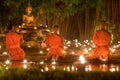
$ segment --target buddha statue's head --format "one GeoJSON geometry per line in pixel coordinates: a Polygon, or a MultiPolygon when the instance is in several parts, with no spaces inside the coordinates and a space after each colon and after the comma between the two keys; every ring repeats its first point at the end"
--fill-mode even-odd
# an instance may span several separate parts
{"type": "Polygon", "coordinates": [[[31,7],[29,2],[27,8],[26,6],[26,11],[28,15],[30,15],[32,11],[32,7],[31,7]]]}
{"type": "Polygon", "coordinates": [[[41,15],[45,14],[44,13],[43,9],[39,9],[39,14],[41,15]]]}

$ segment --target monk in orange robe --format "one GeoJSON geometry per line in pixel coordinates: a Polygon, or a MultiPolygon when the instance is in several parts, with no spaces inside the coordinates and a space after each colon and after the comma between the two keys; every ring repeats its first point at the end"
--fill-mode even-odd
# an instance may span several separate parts
{"type": "Polygon", "coordinates": [[[47,45],[48,45],[50,49],[47,54],[47,57],[52,56],[52,59],[57,60],[58,58],[58,56],[62,56],[65,57],[66,55],[63,50],[62,48],[63,44],[63,38],[57,33],[58,31],[58,26],[55,26],[52,34],[51,34],[47,37],[46,41],[45,41],[47,45]]]}
{"type": "Polygon", "coordinates": [[[105,25],[106,25],[105,21],[101,21],[100,30],[96,31],[94,34],[93,38],[93,42],[96,46],[95,51],[94,53],[90,55],[90,59],[99,59],[103,61],[108,61],[110,53],[109,46],[111,39],[111,37],[109,32],[105,30],[105,25]]]}
{"type": "Polygon", "coordinates": [[[21,48],[20,47],[21,39],[21,35],[17,33],[17,32],[19,28],[18,27],[9,28],[12,29],[7,33],[6,34],[6,48],[9,52],[11,57],[11,60],[21,60],[25,57],[25,53],[23,49],[21,48]]]}

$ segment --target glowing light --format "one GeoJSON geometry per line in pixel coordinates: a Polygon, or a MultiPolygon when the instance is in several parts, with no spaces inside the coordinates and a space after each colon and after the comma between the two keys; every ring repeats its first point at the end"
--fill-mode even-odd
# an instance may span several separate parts
{"type": "Polygon", "coordinates": [[[26,23],[21,24],[24,26],[25,24],[26,23]]]}
{"type": "Polygon", "coordinates": [[[92,39],[90,42],[93,43],[92,39]]]}
{"type": "Polygon", "coordinates": [[[75,54],[75,52],[73,50],[71,54],[75,54]]]}
{"type": "Polygon", "coordinates": [[[56,61],[52,61],[52,63],[50,64],[55,65],[56,63],[56,61]]]}
{"type": "Polygon", "coordinates": [[[85,67],[85,71],[92,71],[92,69],[90,65],[88,65],[85,67]]]}
{"type": "Polygon", "coordinates": [[[76,47],[78,47],[78,44],[75,44],[76,47]]]}
{"type": "Polygon", "coordinates": [[[81,46],[83,44],[79,43],[77,44],[81,46]]]}
{"type": "Polygon", "coordinates": [[[114,41],[109,41],[112,43],[114,41]]]}
{"type": "Polygon", "coordinates": [[[119,71],[119,68],[117,66],[116,70],[119,71]]]}
{"type": "Polygon", "coordinates": [[[116,70],[113,66],[110,70],[111,72],[115,72],[116,70]]]}
{"type": "Polygon", "coordinates": [[[113,48],[117,48],[115,44],[113,47],[113,48]]]}
{"type": "Polygon", "coordinates": [[[70,71],[70,67],[68,65],[67,67],[67,71],[70,71]]]}
{"type": "Polygon", "coordinates": [[[75,70],[77,71],[78,70],[77,66],[75,70]]]}
{"type": "Polygon", "coordinates": [[[67,49],[69,47],[65,46],[64,45],[64,49],[67,49]]]}
{"type": "Polygon", "coordinates": [[[29,46],[28,44],[28,48],[31,48],[30,44],[29,46]]]}
{"type": "Polygon", "coordinates": [[[90,43],[86,43],[89,45],[90,45],[90,43]]]}
{"type": "Polygon", "coordinates": [[[74,71],[75,69],[74,65],[73,67],[72,65],[71,70],[74,71]]]}
{"type": "Polygon", "coordinates": [[[67,41],[65,38],[65,43],[67,41]]]}
{"type": "Polygon", "coordinates": [[[49,51],[51,49],[48,48],[45,50],[49,51]]]}
{"type": "Polygon", "coordinates": [[[84,51],[86,55],[88,52],[88,51],[85,47],[84,51]]]}
{"type": "Polygon", "coordinates": [[[41,61],[40,64],[44,64],[44,61],[41,61]]]}
{"type": "Polygon", "coordinates": [[[40,51],[40,54],[43,54],[43,51],[40,51]]]}
{"type": "Polygon", "coordinates": [[[0,46],[0,50],[2,48],[1,44],[0,46]]]}
{"type": "Polygon", "coordinates": [[[42,24],[39,25],[42,26],[42,24]]]}
{"type": "Polygon", "coordinates": [[[63,52],[64,53],[66,53],[64,49],[63,52]]]}
{"type": "Polygon", "coordinates": [[[65,66],[63,70],[65,71],[66,70],[65,66]]]}
{"type": "Polygon", "coordinates": [[[24,64],[23,67],[25,69],[27,69],[27,64],[24,64]]]}
{"type": "Polygon", "coordinates": [[[120,45],[116,45],[117,47],[117,49],[120,45]]]}
{"type": "Polygon", "coordinates": [[[65,44],[70,44],[72,42],[69,41],[65,44]]]}
{"type": "Polygon", "coordinates": [[[10,68],[8,66],[4,69],[8,70],[10,68]]]}
{"type": "Polygon", "coordinates": [[[120,43],[120,41],[117,42],[120,43]]]}
{"type": "Polygon", "coordinates": [[[10,60],[6,60],[5,62],[7,65],[10,64],[10,60]]]}
{"type": "Polygon", "coordinates": [[[108,61],[108,57],[107,55],[104,59],[101,55],[100,57],[100,60],[103,61],[108,61]]]}
{"type": "Polygon", "coordinates": [[[75,40],[76,44],[78,41],[76,38],[75,40]]]}
{"type": "Polygon", "coordinates": [[[41,72],[44,72],[43,68],[42,70],[41,68],[41,72]]]}
{"type": "Polygon", "coordinates": [[[70,47],[72,45],[69,44],[68,46],[70,47]]]}
{"type": "Polygon", "coordinates": [[[20,28],[21,28],[20,24],[19,27],[20,28]]]}
{"type": "Polygon", "coordinates": [[[48,71],[49,70],[47,66],[45,67],[45,71],[48,71]]]}
{"type": "Polygon", "coordinates": [[[83,47],[86,47],[86,45],[83,45],[83,47]]]}
{"type": "Polygon", "coordinates": [[[90,51],[93,49],[91,48],[87,49],[90,51]]]}
{"type": "Polygon", "coordinates": [[[80,55],[79,59],[82,65],[83,64],[85,63],[85,59],[83,55],[80,55]]]}
{"type": "Polygon", "coordinates": [[[35,31],[37,28],[38,27],[34,27],[35,31]]]}
{"type": "Polygon", "coordinates": [[[57,67],[52,65],[52,69],[55,70],[56,68],[57,67]]]}
{"type": "Polygon", "coordinates": [[[95,48],[96,47],[93,43],[92,47],[95,48]]]}
{"type": "Polygon", "coordinates": [[[100,65],[100,69],[102,69],[102,71],[107,71],[108,67],[109,66],[105,64],[101,64],[103,65],[100,65]]]}
{"type": "Polygon", "coordinates": [[[48,29],[45,30],[48,32],[50,32],[50,30],[48,29]]]}
{"type": "Polygon", "coordinates": [[[109,70],[112,72],[119,71],[119,70],[118,66],[115,66],[113,64],[109,70]]]}
{"type": "Polygon", "coordinates": [[[89,40],[86,40],[87,43],[89,40]]]}
{"type": "Polygon", "coordinates": [[[115,49],[111,48],[110,49],[113,54],[115,51],[115,49]]]}
{"type": "Polygon", "coordinates": [[[23,63],[27,63],[27,60],[25,59],[24,58],[23,63]]]}
{"type": "Polygon", "coordinates": [[[47,24],[45,27],[47,28],[47,24]]]}
{"type": "Polygon", "coordinates": [[[3,55],[7,55],[8,53],[7,52],[3,52],[3,55]]]}

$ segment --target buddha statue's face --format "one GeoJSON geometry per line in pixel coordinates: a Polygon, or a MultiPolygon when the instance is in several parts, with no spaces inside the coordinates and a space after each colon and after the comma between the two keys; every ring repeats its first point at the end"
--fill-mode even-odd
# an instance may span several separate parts
{"type": "Polygon", "coordinates": [[[26,9],[27,14],[30,15],[32,11],[32,7],[30,6],[29,5],[26,9]]]}
{"type": "Polygon", "coordinates": [[[39,11],[40,16],[41,15],[45,14],[44,13],[44,12],[41,8],[39,11]]]}

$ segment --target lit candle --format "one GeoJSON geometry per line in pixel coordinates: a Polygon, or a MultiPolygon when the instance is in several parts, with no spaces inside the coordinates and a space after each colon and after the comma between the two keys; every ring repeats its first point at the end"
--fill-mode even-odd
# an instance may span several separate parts
{"type": "Polygon", "coordinates": [[[73,50],[71,54],[75,54],[75,52],[73,50]]]}
{"type": "Polygon", "coordinates": [[[41,61],[40,64],[44,64],[44,61],[41,61]]]}
{"type": "Polygon", "coordinates": [[[23,63],[27,63],[27,60],[25,59],[24,58],[23,63]]]}
{"type": "Polygon", "coordinates": [[[10,64],[10,60],[6,60],[5,62],[7,65],[10,64]]]}
{"type": "Polygon", "coordinates": [[[27,64],[24,64],[23,67],[25,69],[27,69],[27,64]]]}
{"type": "Polygon", "coordinates": [[[55,70],[56,68],[56,66],[52,65],[52,69],[55,70]]]}
{"type": "Polygon", "coordinates": [[[83,55],[80,55],[79,59],[82,65],[83,64],[85,63],[85,59],[83,55]]]}
{"type": "Polygon", "coordinates": [[[3,52],[3,55],[7,55],[8,53],[7,52],[3,52]]]}
{"type": "Polygon", "coordinates": [[[29,46],[28,44],[28,48],[31,48],[30,44],[29,46]]]}
{"type": "Polygon", "coordinates": [[[44,72],[43,68],[42,70],[41,68],[41,72],[44,72]]]}
{"type": "Polygon", "coordinates": [[[70,71],[70,67],[68,65],[67,70],[68,71],[70,71]]]}
{"type": "Polygon", "coordinates": [[[45,67],[45,71],[48,71],[49,70],[47,66],[45,67]]]}
{"type": "Polygon", "coordinates": [[[40,51],[40,54],[43,54],[43,51],[40,51]]]}
{"type": "Polygon", "coordinates": [[[38,27],[34,27],[35,31],[37,28],[38,27]]]}
{"type": "Polygon", "coordinates": [[[0,50],[2,48],[1,44],[0,46],[0,50]]]}
{"type": "Polygon", "coordinates": [[[52,63],[50,64],[55,65],[56,63],[56,61],[52,61],[52,63]]]}
{"type": "Polygon", "coordinates": [[[71,68],[73,72],[75,69],[75,67],[73,66],[71,68]]]}
{"type": "Polygon", "coordinates": [[[51,49],[48,48],[45,50],[49,51],[51,49]]]}
{"type": "Polygon", "coordinates": [[[85,66],[85,71],[92,71],[92,69],[90,65],[86,65],[88,66],[85,66]]]}

